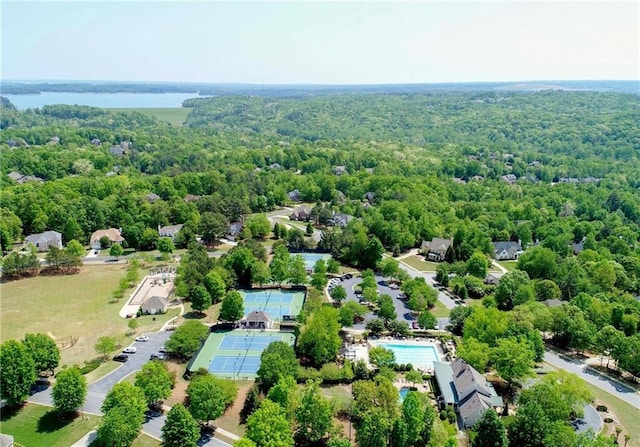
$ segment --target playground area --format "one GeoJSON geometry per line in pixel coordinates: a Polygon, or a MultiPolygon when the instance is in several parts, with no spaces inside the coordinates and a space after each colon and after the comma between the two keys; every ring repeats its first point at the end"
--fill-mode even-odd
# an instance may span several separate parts
{"type": "Polygon", "coordinates": [[[244,303],[245,317],[255,311],[260,311],[266,313],[269,319],[276,321],[290,320],[295,319],[301,310],[305,299],[305,293],[302,291],[275,289],[264,289],[260,290],[241,290],[239,291],[243,297],[244,303]]]}
{"type": "Polygon", "coordinates": [[[175,274],[171,273],[159,273],[144,277],[131,295],[127,303],[122,308],[118,314],[123,318],[127,318],[132,315],[135,316],[141,306],[147,298],[156,296],[168,299],[169,295],[173,289],[175,274]]]}
{"type": "Polygon", "coordinates": [[[234,330],[229,332],[221,332],[211,333],[192,362],[187,368],[188,371],[195,371],[201,368],[205,368],[211,373],[219,377],[228,378],[236,380],[245,380],[254,379],[259,368],[262,351],[271,343],[277,341],[283,341],[292,346],[295,340],[294,334],[290,333],[234,330]]]}

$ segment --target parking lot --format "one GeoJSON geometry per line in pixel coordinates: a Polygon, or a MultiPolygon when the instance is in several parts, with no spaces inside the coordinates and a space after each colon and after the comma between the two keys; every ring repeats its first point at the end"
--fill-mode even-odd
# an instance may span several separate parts
{"type": "MultiPolygon", "coordinates": [[[[392,288],[385,278],[376,274],[375,278],[378,290],[380,295],[387,294],[392,297],[396,312],[398,321],[405,321],[411,329],[413,323],[416,319],[408,307],[406,302],[398,299],[398,295],[402,292],[398,289],[392,288]]],[[[354,275],[350,278],[339,280],[334,284],[338,285],[342,285],[345,289],[347,293],[347,300],[359,302],[359,297],[356,296],[354,289],[362,282],[362,277],[354,275]]],[[[377,316],[372,312],[365,314],[365,321],[353,325],[353,329],[359,329],[364,330],[367,321],[377,316]]],[[[440,330],[444,330],[448,322],[449,318],[438,318],[438,325],[440,330]]]]}

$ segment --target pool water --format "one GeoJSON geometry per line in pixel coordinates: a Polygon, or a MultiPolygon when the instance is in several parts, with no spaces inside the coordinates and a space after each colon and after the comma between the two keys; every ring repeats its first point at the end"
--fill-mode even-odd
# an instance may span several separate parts
{"type": "Polygon", "coordinates": [[[411,389],[407,387],[403,387],[399,389],[400,400],[403,402],[406,397],[408,393],[410,390],[411,389]]]}
{"type": "Polygon", "coordinates": [[[395,343],[380,343],[376,345],[394,352],[397,364],[404,364],[411,363],[414,368],[421,368],[431,370],[433,370],[433,362],[440,360],[434,345],[410,345],[395,343]]]}

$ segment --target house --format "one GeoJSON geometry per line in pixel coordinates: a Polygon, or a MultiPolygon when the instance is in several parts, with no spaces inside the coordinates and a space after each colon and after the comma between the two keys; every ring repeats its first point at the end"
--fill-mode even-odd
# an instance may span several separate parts
{"type": "Polygon", "coordinates": [[[473,426],[477,420],[481,418],[485,411],[489,410],[494,411],[502,407],[503,403],[493,387],[485,377],[463,360],[458,358],[451,363],[434,361],[434,371],[439,390],[439,394],[437,399],[439,407],[443,409],[450,405],[459,414],[462,425],[465,429],[473,426]]]}
{"type": "Polygon", "coordinates": [[[9,178],[16,182],[20,183],[20,180],[25,176],[20,173],[15,171],[13,171],[8,174],[8,176],[9,178]]]}
{"type": "Polygon", "coordinates": [[[300,202],[301,200],[300,192],[298,189],[294,189],[294,190],[288,192],[287,194],[290,201],[296,202],[300,202]]]}
{"type": "Polygon", "coordinates": [[[372,205],[374,204],[375,194],[374,192],[369,191],[364,194],[364,198],[368,203],[372,205]]]}
{"type": "Polygon", "coordinates": [[[453,244],[453,238],[446,239],[440,238],[433,238],[433,241],[423,241],[421,245],[421,249],[422,253],[426,255],[427,259],[431,261],[441,262],[444,261],[448,248],[453,244]]]}
{"type": "Polygon", "coordinates": [[[199,195],[197,195],[187,194],[183,199],[184,202],[188,203],[197,201],[201,199],[203,197],[199,195]]]}
{"type": "Polygon", "coordinates": [[[342,191],[338,190],[337,189],[335,196],[336,201],[339,203],[343,203],[346,201],[346,197],[344,193],[342,191]]]}
{"type": "Polygon", "coordinates": [[[453,181],[455,182],[453,183],[462,184],[466,184],[466,181],[462,178],[454,177],[453,181]]]}
{"type": "Polygon", "coordinates": [[[342,166],[336,166],[334,169],[334,174],[338,176],[349,173],[347,171],[347,170],[346,166],[342,166]]]}
{"type": "Polygon", "coordinates": [[[484,181],[484,177],[479,175],[475,175],[470,178],[470,181],[484,181]]]}
{"type": "Polygon", "coordinates": [[[507,182],[505,183],[511,184],[515,183],[517,181],[517,177],[513,174],[508,174],[501,176],[502,181],[507,182]]]}
{"type": "Polygon", "coordinates": [[[346,214],[340,213],[334,213],[330,221],[333,226],[335,226],[343,228],[347,226],[348,222],[355,218],[354,217],[346,214]]]}
{"type": "Polygon", "coordinates": [[[492,285],[496,286],[499,284],[500,280],[500,278],[492,274],[488,274],[484,280],[483,283],[486,285],[492,285]]]}
{"type": "Polygon", "coordinates": [[[172,241],[175,237],[177,235],[184,225],[182,224],[179,224],[175,225],[171,225],[160,227],[159,225],[158,230],[158,232],[160,237],[168,237],[172,239],[172,241]]]}
{"type": "Polygon", "coordinates": [[[36,248],[38,252],[43,252],[47,251],[51,247],[63,248],[62,239],[61,233],[54,231],[50,230],[42,233],[30,235],[25,238],[25,244],[33,244],[36,248]]]}
{"type": "Polygon", "coordinates": [[[90,245],[91,249],[98,250],[102,248],[101,244],[101,240],[103,237],[107,237],[111,244],[117,243],[122,244],[125,239],[121,235],[121,229],[110,228],[108,229],[97,230],[90,236],[90,245]]]}
{"type": "Polygon", "coordinates": [[[309,221],[310,219],[311,212],[311,208],[302,206],[297,208],[291,213],[289,217],[291,220],[304,221],[309,221]]]}
{"type": "Polygon", "coordinates": [[[519,242],[507,241],[502,241],[493,243],[494,249],[494,258],[497,260],[516,260],[522,252],[522,248],[519,242]]]}
{"type": "Polygon", "coordinates": [[[549,300],[545,300],[544,303],[547,307],[551,308],[558,307],[562,306],[563,303],[564,302],[558,299],[547,299],[549,300]]]}
{"type": "Polygon", "coordinates": [[[10,435],[2,434],[0,434],[0,447],[14,447],[14,437],[10,435]]]}
{"type": "Polygon", "coordinates": [[[144,301],[141,308],[142,313],[154,315],[155,314],[161,314],[166,312],[169,304],[167,299],[163,297],[159,296],[151,296],[144,301]]]}
{"type": "Polygon", "coordinates": [[[273,323],[269,318],[268,314],[262,311],[251,311],[242,322],[245,328],[263,329],[267,329],[272,327],[273,323]]]}
{"type": "Polygon", "coordinates": [[[118,145],[117,145],[110,147],[109,152],[112,156],[119,157],[121,157],[125,155],[125,149],[122,147],[118,145]]]}
{"type": "Polygon", "coordinates": [[[14,171],[13,171],[8,174],[9,179],[10,178],[20,184],[21,184],[32,181],[37,182],[45,182],[42,178],[35,176],[28,175],[24,175],[18,172],[14,171]]]}
{"type": "Polygon", "coordinates": [[[269,165],[269,168],[273,170],[281,170],[284,168],[278,163],[273,163],[269,165]]]}
{"type": "Polygon", "coordinates": [[[161,197],[158,195],[154,193],[148,193],[145,198],[148,202],[152,203],[158,200],[161,200],[161,197]]]}
{"type": "Polygon", "coordinates": [[[239,237],[243,229],[243,224],[240,222],[234,222],[229,225],[228,232],[225,236],[229,241],[235,241],[235,239],[239,237]]]}
{"type": "Polygon", "coordinates": [[[576,243],[572,243],[571,246],[573,254],[576,255],[584,251],[584,242],[586,241],[586,237],[583,237],[580,241],[576,243]]]}
{"type": "Polygon", "coordinates": [[[101,140],[97,138],[95,138],[91,140],[91,144],[95,146],[97,146],[101,145],[101,140]]]}

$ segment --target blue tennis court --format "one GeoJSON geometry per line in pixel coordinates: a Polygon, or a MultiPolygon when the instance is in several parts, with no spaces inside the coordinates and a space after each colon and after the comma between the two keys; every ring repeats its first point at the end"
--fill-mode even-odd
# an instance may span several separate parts
{"type": "Polygon", "coordinates": [[[253,336],[249,333],[245,336],[229,335],[225,335],[218,348],[219,351],[226,350],[262,351],[271,343],[277,341],[282,341],[283,337],[278,335],[260,336],[253,336]]]}
{"type": "Polygon", "coordinates": [[[283,317],[290,318],[294,318],[300,313],[304,300],[305,296],[304,292],[292,290],[272,289],[263,289],[257,290],[253,289],[251,290],[239,290],[243,297],[245,317],[255,311],[261,311],[267,314],[270,320],[276,320],[281,321],[283,317]]]}
{"type": "Polygon", "coordinates": [[[296,293],[286,293],[279,290],[261,290],[259,291],[253,291],[245,292],[244,302],[247,304],[263,303],[267,301],[267,299],[270,303],[285,304],[292,304],[296,293]]]}
{"type": "Polygon", "coordinates": [[[325,259],[325,262],[331,258],[331,254],[317,253],[299,253],[303,258],[305,262],[305,267],[308,271],[313,270],[316,262],[321,259],[325,259]]]}
{"type": "Polygon", "coordinates": [[[209,366],[209,372],[214,373],[221,373],[237,375],[248,374],[254,374],[258,371],[261,359],[257,356],[221,356],[217,355],[212,360],[209,366]]]}

